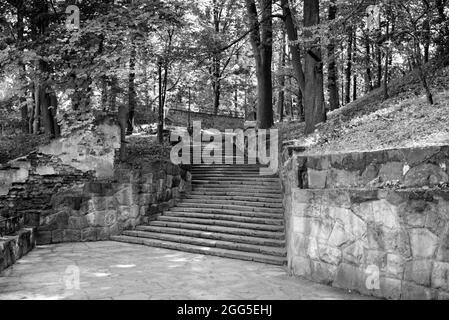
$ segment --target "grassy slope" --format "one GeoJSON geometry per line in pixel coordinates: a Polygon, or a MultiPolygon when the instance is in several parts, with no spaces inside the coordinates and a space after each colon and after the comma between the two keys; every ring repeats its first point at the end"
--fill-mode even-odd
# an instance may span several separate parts
{"type": "Polygon", "coordinates": [[[390,98],[384,101],[382,89],[378,89],[338,110],[330,113],[328,122],[319,126],[314,134],[307,136],[302,135],[303,124],[292,125],[289,129],[288,140],[295,140],[295,144],[308,147],[307,152],[311,154],[322,153],[332,153],[418,146],[449,144],[449,57],[429,64],[427,68],[432,82],[432,90],[435,100],[435,105],[431,106],[427,104],[416,70],[402,78],[392,82],[389,87],[390,98]]]}

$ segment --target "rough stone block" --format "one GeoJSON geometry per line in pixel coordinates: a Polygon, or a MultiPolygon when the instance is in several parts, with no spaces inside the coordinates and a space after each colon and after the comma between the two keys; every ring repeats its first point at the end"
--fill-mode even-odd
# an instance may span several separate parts
{"type": "Polygon", "coordinates": [[[328,244],[333,247],[340,247],[348,242],[352,240],[352,236],[348,233],[345,230],[342,224],[338,222],[335,224],[328,240],[328,244]]]}
{"type": "Polygon", "coordinates": [[[314,198],[314,194],[312,191],[305,189],[296,188],[292,188],[291,192],[292,194],[292,199],[293,203],[298,204],[309,204],[314,198]]]}
{"type": "Polygon", "coordinates": [[[409,231],[411,247],[411,251],[414,257],[427,258],[432,258],[438,246],[439,240],[437,236],[426,229],[413,229],[409,231]]]}
{"type": "Polygon", "coordinates": [[[413,283],[405,281],[403,281],[401,299],[406,300],[431,300],[434,296],[434,295],[431,289],[423,286],[417,285],[413,283]]]}
{"type": "Polygon", "coordinates": [[[394,278],[402,278],[404,272],[405,264],[405,260],[402,256],[395,254],[387,254],[386,257],[386,261],[385,272],[386,276],[394,278]]]}
{"type": "Polygon", "coordinates": [[[64,230],[64,233],[63,238],[64,242],[80,242],[81,240],[81,230],[64,230]]]}
{"type": "Polygon", "coordinates": [[[311,189],[323,189],[326,187],[327,175],[327,171],[319,171],[311,169],[309,169],[307,173],[308,175],[308,188],[311,189]]]}
{"type": "Polygon", "coordinates": [[[363,241],[357,241],[342,249],[343,255],[343,260],[348,263],[351,263],[355,265],[360,265],[363,263],[365,256],[365,251],[367,247],[367,244],[362,242],[363,241]]]}
{"type": "Polygon", "coordinates": [[[81,241],[96,241],[97,239],[97,232],[95,228],[87,228],[83,230],[82,229],[81,236],[81,241]]]}
{"type": "MultiPolygon", "coordinates": [[[[330,265],[334,265],[335,266],[339,265],[342,260],[342,254],[341,250],[332,247],[328,245],[323,244],[319,244],[319,256],[320,260],[330,265]]],[[[332,268],[328,267],[331,269],[334,269],[332,268]]]]}
{"type": "Polygon", "coordinates": [[[133,196],[132,187],[130,186],[124,188],[115,194],[114,196],[118,204],[124,206],[133,204],[133,196]]]}
{"type": "Polygon", "coordinates": [[[40,166],[36,168],[35,172],[37,175],[46,176],[56,175],[57,173],[54,167],[48,166],[40,166]]]}
{"type": "Polygon", "coordinates": [[[335,278],[335,277],[338,267],[334,265],[325,263],[323,262],[311,260],[310,262],[311,268],[311,280],[320,283],[322,283],[326,285],[331,285],[335,278]]]}
{"type": "Polygon", "coordinates": [[[358,187],[363,184],[361,177],[357,171],[346,171],[344,170],[330,169],[327,176],[326,187],[329,188],[349,188],[358,187]]]}
{"type": "Polygon", "coordinates": [[[379,291],[375,290],[373,294],[378,297],[393,300],[399,300],[401,297],[402,281],[398,279],[381,277],[380,280],[380,289],[379,291]]]}
{"type": "Polygon", "coordinates": [[[304,277],[310,279],[311,275],[311,270],[310,259],[304,257],[296,256],[292,258],[290,265],[290,269],[294,275],[301,277],[304,277]]]}
{"type": "Polygon", "coordinates": [[[64,240],[63,235],[64,237],[64,231],[62,230],[55,230],[53,231],[52,232],[52,243],[62,243],[64,240]]]}
{"type": "Polygon", "coordinates": [[[407,174],[404,181],[404,185],[407,187],[414,187],[429,186],[449,182],[449,177],[447,173],[439,166],[431,164],[425,163],[412,168],[407,174]]]}
{"type": "Polygon", "coordinates": [[[88,212],[102,211],[107,210],[111,210],[115,208],[116,204],[114,197],[110,196],[106,196],[104,197],[94,197],[88,201],[88,212]]]}
{"type": "Polygon", "coordinates": [[[346,263],[342,263],[338,268],[335,279],[334,283],[333,283],[335,287],[352,290],[355,290],[362,293],[367,291],[366,284],[366,280],[365,271],[355,266],[346,263]]]}
{"type": "Polygon", "coordinates": [[[343,227],[346,231],[351,233],[357,237],[361,237],[366,234],[367,230],[367,224],[361,218],[354,214],[351,210],[343,208],[329,208],[329,215],[334,219],[335,219],[341,223],[343,227]]]}
{"type": "Polygon", "coordinates": [[[449,263],[439,262],[434,262],[434,264],[432,276],[432,282],[431,284],[432,288],[443,290],[449,292],[449,263]]]}
{"type": "Polygon", "coordinates": [[[430,260],[416,260],[405,263],[404,280],[423,286],[430,287],[432,271],[433,262],[430,260]]]}
{"type": "Polygon", "coordinates": [[[374,222],[383,226],[390,229],[396,230],[400,228],[400,223],[399,218],[398,211],[397,207],[391,204],[385,200],[381,200],[372,202],[373,218],[373,222],[374,222]]]}
{"type": "Polygon", "coordinates": [[[36,241],[37,245],[47,245],[52,243],[52,232],[50,231],[38,231],[36,237],[36,241]]]}
{"type": "Polygon", "coordinates": [[[394,181],[402,181],[403,179],[404,163],[402,162],[390,162],[382,165],[380,168],[378,176],[380,177],[381,181],[381,182],[394,181]]]}

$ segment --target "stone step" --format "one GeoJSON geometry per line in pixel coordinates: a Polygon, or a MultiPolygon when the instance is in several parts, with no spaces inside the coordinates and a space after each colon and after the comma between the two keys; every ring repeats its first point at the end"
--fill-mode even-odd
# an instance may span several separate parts
{"type": "Polygon", "coordinates": [[[253,173],[245,173],[236,171],[234,172],[213,173],[209,172],[207,173],[191,171],[192,175],[195,179],[204,180],[210,180],[214,179],[214,180],[226,178],[234,178],[232,179],[238,178],[242,179],[249,178],[268,178],[277,179],[277,181],[280,181],[277,175],[260,175],[260,171],[256,171],[253,173]]]}
{"type": "Polygon", "coordinates": [[[192,166],[192,170],[211,170],[209,169],[216,170],[236,170],[245,171],[254,170],[258,170],[261,168],[266,168],[269,166],[258,164],[216,164],[212,165],[204,164],[196,164],[192,166]]]}
{"type": "Polygon", "coordinates": [[[185,244],[154,239],[147,239],[125,236],[115,236],[110,238],[114,241],[117,241],[136,244],[145,245],[149,246],[188,252],[199,254],[203,254],[242,260],[259,262],[278,265],[285,265],[286,261],[286,257],[280,257],[253,253],[249,253],[240,251],[208,247],[185,244]]]}
{"type": "Polygon", "coordinates": [[[222,191],[224,190],[216,190],[204,188],[197,188],[197,190],[194,190],[189,194],[195,196],[201,195],[199,196],[240,196],[244,195],[246,197],[261,198],[272,199],[283,199],[283,197],[282,193],[278,192],[279,193],[272,193],[252,192],[248,191],[244,192],[228,190],[222,191]]]}
{"type": "Polygon", "coordinates": [[[285,248],[285,240],[272,239],[256,237],[244,236],[222,233],[207,232],[187,229],[171,228],[166,227],[148,226],[138,226],[135,231],[143,231],[148,232],[169,234],[186,236],[191,237],[202,238],[215,240],[219,240],[231,242],[236,242],[250,244],[264,246],[280,247],[285,248]]]}
{"type": "Polygon", "coordinates": [[[230,177],[226,176],[220,177],[203,177],[193,176],[191,181],[195,183],[212,184],[237,184],[258,185],[262,185],[275,186],[280,188],[280,180],[276,179],[260,177],[230,177]]]}
{"type": "Polygon", "coordinates": [[[189,213],[213,214],[226,215],[246,217],[250,217],[266,219],[283,219],[283,213],[264,213],[249,211],[226,210],[222,209],[199,208],[181,207],[173,207],[165,212],[189,213]]]}
{"type": "Polygon", "coordinates": [[[274,201],[260,202],[253,200],[242,201],[238,200],[232,199],[232,197],[228,197],[229,199],[212,198],[204,197],[189,197],[185,199],[184,198],[183,203],[189,203],[193,204],[200,203],[205,203],[219,205],[228,205],[247,206],[267,208],[283,208],[282,201],[274,201]]]}
{"type": "Polygon", "coordinates": [[[230,166],[226,168],[213,167],[207,168],[203,168],[193,167],[191,168],[191,172],[197,174],[259,174],[261,168],[257,167],[253,167],[245,169],[238,167],[230,166]]]}
{"type": "MultiPolygon", "coordinates": [[[[238,177],[228,176],[224,176],[216,178],[220,178],[220,181],[254,181],[258,182],[259,181],[277,183],[279,184],[280,182],[279,178],[266,177],[264,176],[244,177],[236,176],[238,177]]],[[[211,178],[210,177],[210,180],[208,176],[197,176],[193,175],[193,179],[196,180],[200,180],[213,181],[216,179],[211,178]]]]}
{"type": "Polygon", "coordinates": [[[247,206],[225,205],[220,204],[202,203],[192,203],[180,202],[175,208],[200,208],[204,209],[225,210],[231,210],[240,212],[245,211],[255,212],[260,213],[274,213],[283,214],[283,208],[264,208],[247,206]]]}
{"type": "Polygon", "coordinates": [[[264,246],[218,240],[193,237],[151,232],[143,231],[125,231],[122,235],[133,237],[155,239],[193,245],[215,248],[227,249],[246,252],[265,254],[282,257],[286,257],[286,252],[285,248],[274,247],[270,246],[264,246]]]}
{"type": "Polygon", "coordinates": [[[267,238],[273,239],[284,240],[285,238],[284,232],[263,231],[241,227],[229,227],[210,225],[201,224],[187,223],[164,221],[158,221],[152,221],[149,225],[153,226],[164,227],[177,228],[204,231],[223,233],[237,235],[254,237],[267,238]]]}
{"type": "Polygon", "coordinates": [[[245,196],[225,196],[227,195],[219,196],[214,196],[196,195],[190,194],[185,198],[186,200],[201,201],[211,201],[212,204],[214,200],[215,201],[220,201],[227,202],[231,201],[244,202],[248,202],[254,204],[259,203],[269,207],[271,203],[273,205],[277,204],[281,208],[283,203],[283,198],[270,198],[249,196],[243,195],[245,196]]]}
{"type": "Polygon", "coordinates": [[[157,221],[164,222],[186,223],[198,225],[210,225],[227,227],[234,228],[240,228],[257,230],[262,231],[280,232],[284,231],[284,225],[270,225],[266,224],[246,223],[225,220],[205,219],[190,218],[169,216],[161,215],[157,221]]]}
{"type": "Polygon", "coordinates": [[[280,190],[275,188],[264,187],[258,188],[245,188],[242,186],[227,186],[215,187],[204,185],[192,185],[192,191],[205,192],[233,192],[242,195],[256,195],[263,196],[260,194],[269,194],[281,196],[282,194],[280,190]]]}
{"type": "Polygon", "coordinates": [[[186,218],[203,219],[210,220],[208,219],[229,221],[247,223],[262,224],[283,226],[284,220],[278,216],[273,218],[252,217],[232,215],[226,215],[205,213],[187,212],[171,211],[167,211],[162,215],[167,216],[186,218]]]}
{"type": "Polygon", "coordinates": [[[238,183],[236,182],[232,183],[222,182],[223,183],[213,182],[214,181],[209,182],[205,181],[205,182],[196,180],[198,181],[192,181],[192,186],[194,187],[213,188],[238,188],[242,189],[243,188],[247,190],[249,189],[254,190],[276,190],[280,193],[280,186],[273,183],[266,183],[268,184],[261,183],[248,183],[242,182],[238,183]]]}

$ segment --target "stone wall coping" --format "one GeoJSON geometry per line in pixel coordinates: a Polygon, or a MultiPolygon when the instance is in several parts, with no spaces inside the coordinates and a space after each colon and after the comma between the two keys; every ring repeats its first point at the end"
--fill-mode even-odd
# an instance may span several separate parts
{"type": "Polygon", "coordinates": [[[419,150],[435,148],[448,148],[449,150],[449,145],[445,144],[443,145],[437,145],[419,146],[409,147],[391,148],[368,150],[350,150],[330,152],[318,153],[307,153],[307,146],[292,146],[288,145],[283,148],[294,151],[298,152],[295,154],[300,157],[312,157],[316,158],[321,157],[337,156],[359,154],[367,154],[385,152],[401,151],[414,150],[419,150]]]}

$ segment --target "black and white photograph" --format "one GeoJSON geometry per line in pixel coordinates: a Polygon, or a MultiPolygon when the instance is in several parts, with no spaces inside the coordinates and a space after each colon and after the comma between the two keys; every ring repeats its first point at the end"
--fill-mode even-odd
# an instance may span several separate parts
{"type": "Polygon", "coordinates": [[[286,319],[279,314],[301,309],[301,301],[359,301],[449,300],[449,0],[0,0],[0,302],[23,300],[96,301],[100,300],[145,301],[147,311],[165,301],[163,312],[166,319],[286,319]]]}

